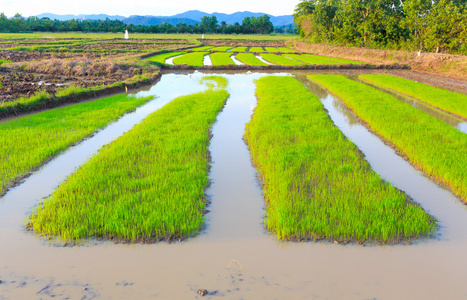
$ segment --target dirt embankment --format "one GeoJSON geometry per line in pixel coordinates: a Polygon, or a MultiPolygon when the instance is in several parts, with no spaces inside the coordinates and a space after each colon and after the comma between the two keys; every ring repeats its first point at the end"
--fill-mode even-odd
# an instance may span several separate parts
{"type": "Polygon", "coordinates": [[[300,51],[332,57],[361,61],[366,63],[377,64],[405,64],[410,66],[411,71],[395,72],[396,75],[405,77],[409,79],[422,81],[431,84],[450,88],[465,92],[467,92],[467,56],[461,55],[438,54],[432,53],[421,53],[405,51],[369,49],[354,47],[347,47],[335,45],[312,44],[295,40],[287,41],[288,46],[300,51]]]}
{"type": "Polygon", "coordinates": [[[267,41],[245,40],[241,40],[215,39],[206,39],[202,40],[198,40],[206,46],[233,46],[231,47],[247,46],[252,47],[250,46],[271,47],[283,47],[285,42],[281,41],[267,41]]]}

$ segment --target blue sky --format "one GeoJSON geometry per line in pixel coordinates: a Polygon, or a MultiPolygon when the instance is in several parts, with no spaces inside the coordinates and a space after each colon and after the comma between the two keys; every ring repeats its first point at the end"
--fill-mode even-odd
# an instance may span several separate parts
{"type": "Polygon", "coordinates": [[[39,0],[0,0],[0,12],[5,13],[9,17],[13,16],[17,12],[26,17],[43,13],[70,14],[97,14],[102,13],[110,15],[120,15],[124,16],[135,15],[152,15],[161,16],[172,15],[189,10],[198,10],[210,13],[216,12],[225,13],[232,13],[238,11],[264,12],[275,16],[292,14],[299,0],[286,1],[270,0],[236,0],[232,1],[210,0],[146,0],[126,1],[104,0],[95,1],[87,0],[39,0]]]}

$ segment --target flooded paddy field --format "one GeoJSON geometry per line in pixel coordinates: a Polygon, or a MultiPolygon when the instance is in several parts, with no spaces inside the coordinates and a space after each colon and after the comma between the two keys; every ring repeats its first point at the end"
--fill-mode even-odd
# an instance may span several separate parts
{"type": "Polygon", "coordinates": [[[132,128],[151,113],[178,96],[203,91],[206,87],[200,83],[203,72],[164,74],[159,82],[148,90],[138,92],[140,96],[156,95],[156,98],[101,130],[92,137],[71,148],[44,166],[0,199],[0,299],[64,299],[107,299],[112,298],[200,299],[199,289],[207,289],[206,298],[245,299],[464,299],[467,295],[464,279],[467,275],[467,263],[464,258],[467,248],[467,212],[464,204],[449,192],[432,182],[367,130],[347,109],[340,100],[306,79],[307,72],[285,73],[215,73],[227,77],[230,96],[212,129],[212,137],[209,149],[211,154],[210,185],[206,193],[211,204],[208,208],[205,227],[197,236],[180,242],[149,244],[117,244],[95,240],[78,241],[75,246],[66,245],[58,240],[39,237],[24,230],[24,220],[39,201],[53,192],[55,188],[99,149],[132,128]],[[254,80],[270,74],[282,76],[294,76],[321,100],[331,119],[344,135],[358,147],[372,167],[382,178],[406,193],[437,219],[439,227],[437,235],[432,238],[413,241],[411,245],[384,245],[368,244],[364,247],[355,244],[339,245],[327,242],[287,242],[279,240],[264,229],[265,210],[261,187],[247,147],[243,140],[245,125],[250,119],[256,104],[254,80]]]}

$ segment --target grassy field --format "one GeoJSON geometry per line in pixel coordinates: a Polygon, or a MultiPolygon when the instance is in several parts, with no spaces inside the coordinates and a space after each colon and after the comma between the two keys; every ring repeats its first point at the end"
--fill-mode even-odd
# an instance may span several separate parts
{"type": "Polygon", "coordinates": [[[235,57],[240,61],[246,64],[251,65],[266,66],[267,64],[258,59],[253,53],[238,53],[235,57]]]}
{"type": "Polygon", "coordinates": [[[264,53],[260,55],[267,61],[274,64],[281,65],[305,65],[305,63],[288,58],[284,56],[279,55],[270,53],[264,53]]]}
{"type": "Polygon", "coordinates": [[[173,64],[182,64],[191,65],[196,67],[203,66],[204,56],[210,53],[206,52],[194,52],[192,53],[188,53],[180,57],[174,58],[173,62],[175,63],[173,64]]]}
{"type": "MultiPolygon", "coordinates": [[[[23,39],[67,39],[71,38],[78,39],[100,40],[103,39],[124,39],[124,33],[89,33],[75,32],[63,33],[45,32],[43,33],[0,33],[0,40],[23,39]]],[[[283,41],[297,37],[297,35],[240,35],[204,34],[204,39],[216,39],[237,40],[268,41],[266,40],[283,41]]],[[[190,41],[195,41],[202,38],[202,34],[153,34],[135,33],[129,32],[130,40],[135,39],[184,39],[190,41]]]]}
{"type": "Polygon", "coordinates": [[[461,117],[467,120],[467,95],[455,92],[453,92],[439,88],[398,77],[389,75],[360,75],[359,78],[374,85],[388,89],[394,90],[398,92],[415,98],[431,105],[435,107],[461,117]]]}
{"type": "Polygon", "coordinates": [[[417,109],[406,103],[400,101],[388,94],[366,85],[338,75],[311,75],[307,77],[322,85],[338,97],[361,119],[368,125],[370,129],[392,144],[403,156],[408,158],[413,165],[426,173],[430,177],[448,187],[465,202],[467,201],[467,178],[466,174],[467,166],[467,135],[440,120],[417,109]]]}
{"type": "Polygon", "coordinates": [[[250,47],[248,51],[251,52],[257,53],[258,52],[264,52],[266,51],[262,48],[264,47],[250,47]]]}
{"type": "MultiPolygon", "coordinates": [[[[148,117],[140,124],[101,150],[62,184],[51,197],[45,200],[30,217],[30,223],[26,226],[32,226],[34,230],[44,235],[57,235],[65,239],[91,237],[99,237],[132,240],[155,240],[185,237],[198,231],[203,223],[203,212],[206,201],[204,191],[209,183],[208,170],[209,154],[208,149],[210,128],[218,113],[222,108],[228,96],[226,89],[210,89],[205,92],[179,97],[148,117]]],[[[217,78],[218,86],[225,85],[226,80],[217,78]]],[[[209,76],[210,81],[217,79],[209,76]]]]}
{"type": "Polygon", "coordinates": [[[246,52],[248,47],[240,46],[238,47],[236,47],[231,50],[231,52],[246,52]]]}
{"type": "Polygon", "coordinates": [[[58,153],[104,126],[111,121],[116,119],[124,113],[134,109],[152,98],[137,98],[124,95],[118,95],[97,100],[74,105],[43,112],[0,123],[0,196],[17,179],[22,177],[58,153]]]}
{"type": "Polygon", "coordinates": [[[265,47],[263,48],[267,51],[265,52],[281,52],[281,51],[274,47],[265,47]]]}
{"type": "Polygon", "coordinates": [[[157,62],[161,64],[165,64],[165,60],[172,57],[180,55],[185,54],[185,52],[168,52],[170,53],[165,53],[150,57],[145,60],[157,62]]]}
{"type": "Polygon", "coordinates": [[[194,51],[205,51],[210,50],[214,48],[214,46],[201,46],[203,47],[198,47],[189,49],[189,50],[194,51]]]}
{"type": "Polygon", "coordinates": [[[282,56],[287,57],[289,57],[295,60],[304,62],[305,63],[310,64],[325,65],[336,64],[340,64],[337,62],[331,61],[326,59],[315,57],[311,57],[306,55],[290,54],[285,54],[282,56]]]}
{"type": "Polygon", "coordinates": [[[291,52],[296,52],[298,51],[289,48],[283,47],[278,47],[278,49],[282,52],[290,53],[291,52]]]}
{"type": "Polygon", "coordinates": [[[258,103],[251,120],[246,127],[245,139],[249,146],[253,161],[261,175],[267,211],[266,226],[280,238],[287,239],[313,239],[397,242],[404,239],[430,235],[436,230],[435,221],[403,193],[381,179],[371,168],[355,145],[348,141],[327,115],[320,101],[295,79],[290,77],[266,77],[257,81],[257,91],[258,103]]]}
{"type": "Polygon", "coordinates": [[[219,52],[215,53],[209,54],[213,65],[235,65],[234,61],[230,58],[234,54],[230,52],[219,52]]]}
{"type": "Polygon", "coordinates": [[[229,50],[233,48],[234,47],[228,46],[218,46],[220,47],[216,47],[209,50],[211,51],[215,51],[224,52],[229,50]]]}

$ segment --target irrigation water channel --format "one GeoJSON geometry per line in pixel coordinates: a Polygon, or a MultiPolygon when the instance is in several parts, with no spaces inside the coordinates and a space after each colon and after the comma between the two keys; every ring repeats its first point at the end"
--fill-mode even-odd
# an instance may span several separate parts
{"type": "Polygon", "coordinates": [[[197,236],[181,242],[144,245],[91,241],[72,247],[62,247],[24,230],[23,220],[39,200],[53,192],[54,188],[101,147],[130,129],[133,125],[177,96],[196,92],[206,88],[198,82],[204,74],[196,72],[189,74],[165,74],[158,83],[140,95],[155,94],[157,98],[101,130],[92,137],[73,147],[48,163],[0,199],[0,299],[44,299],[48,298],[69,299],[185,299],[202,298],[195,291],[204,288],[215,295],[207,294],[206,298],[248,299],[465,299],[467,295],[465,281],[467,277],[467,212],[465,206],[449,192],[430,181],[364,128],[345,108],[341,102],[307,81],[304,74],[298,73],[294,75],[320,98],[334,123],[360,148],[373,168],[380,176],[408,194],[439,221],[439,234],[434,238],[417,241],[411,245],[379,246],[337,245],[325,242],[296,243],[279,241],[264,229],[263,220],[265,214],[261,188],[256,178],[255,170],[251,164],[248,150],[242,139],[245,123],[249,120],[256,103],[254,79],[268,74],[263,73],[241,74],[225,74],[229,81],[230,97],[212,129],[213,136],[210,146],[212,161],[210,175],[212,183],[207,192],[212,203],[206,216],[206,228],[197,236]],[[227,267],[231,260],[238,261],[227,267]]]}

